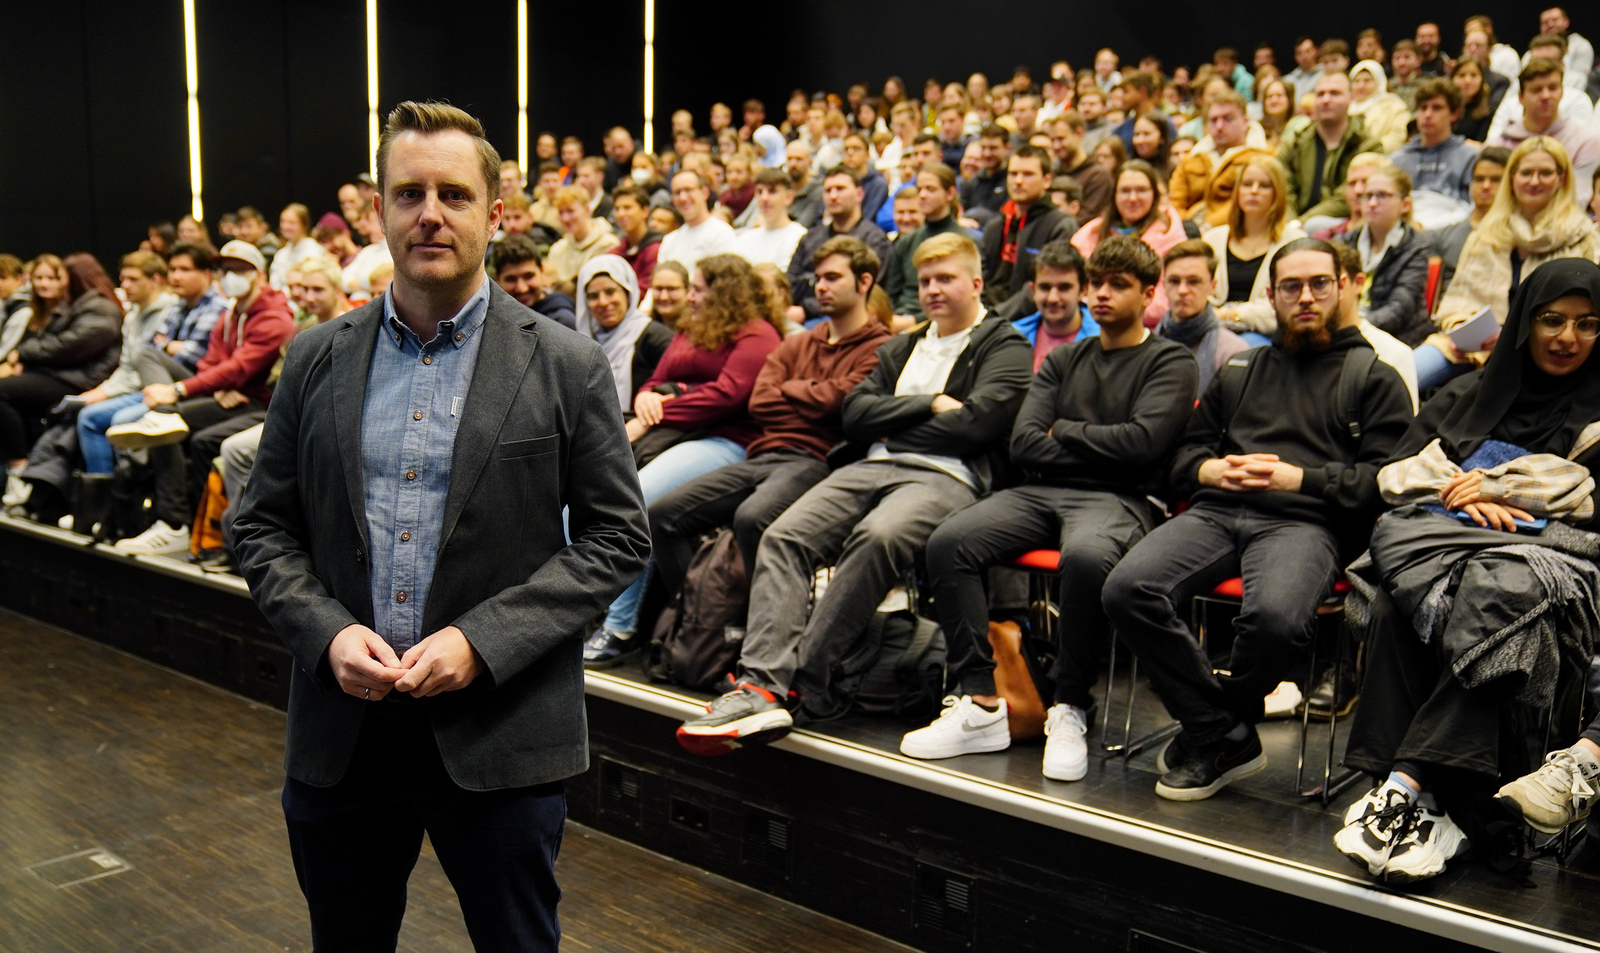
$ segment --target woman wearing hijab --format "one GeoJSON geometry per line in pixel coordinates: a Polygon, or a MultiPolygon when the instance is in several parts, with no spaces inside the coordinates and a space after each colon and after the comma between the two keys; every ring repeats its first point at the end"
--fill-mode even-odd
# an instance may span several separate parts
{"type": "Polygon", "coordinates": [[[1345,762],[1386,781],[1349,809],[1334,845],[1375,876],[1401,883],[1429,878],[1467,848],[1467,834],[1451,815],[1470,820],[1483,814],[1502,768],[1521,775],[1517,752],[1500,748],[1502,707],[1512,701],[1549,709],[1563,667],[1579,678],[1588,668],[1594,630],[1600,625],[1600,572],[1593,563],[1600,537],[1572,527],[1596,528],[1593,469],[1600,464],[1600,368],[1592,354],[1600,329],[1600,266],[1568,258],[1547,264],[1523,282],[1485,368],[1454,380],[1427,403],[1377,480],[1385,501],[1399,507],[1377,521],[1369,552],[1351,567],[1350,623],[1367,642],[1363,697],[1352,726],[1345,762]]]}
{"type": "Polygon", "coordinates": [[[1350,70],[1352,100],[1349,109],[1350,116],[1362,116],[1367,134],[1381,142],[1385,153],[1392,153],[1406,143],[1410,110],[1399,96],[1387,91],[1387,83],[1383,67],[1373,60],[1363,60],[1350,70]]]}
{"type": "Polygon", "coordinates": [[[619,404],[625,416],[631,416],[634,393],[650,378],[673,337],[673,332],[638,309],[640,294],[636,274],[624,259],[616,255],[602,255],[586,263],[580,271],[576,285],[576,330],[601,345],[615,378],[619,404]]]}

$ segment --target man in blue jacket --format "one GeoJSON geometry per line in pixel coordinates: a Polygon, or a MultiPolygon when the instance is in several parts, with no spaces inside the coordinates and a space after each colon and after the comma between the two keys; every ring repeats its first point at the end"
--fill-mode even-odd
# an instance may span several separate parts
{"type": "Polygon", "coordinates": [[[1045,245],[1033,261],[1034,275],[1028,286],[1030,296],[1039,308],[1033,313],[1013,321],[1013,327],[1026,338],[1033,349],[1033,370],[1036,374],[1049,353],[1059,346],[1099,334],[1100,330],[1089,309],[1081,300],[1086,282],[1086,264],[1080,253],[1067,240],[1058,240],[1045,245]]]}

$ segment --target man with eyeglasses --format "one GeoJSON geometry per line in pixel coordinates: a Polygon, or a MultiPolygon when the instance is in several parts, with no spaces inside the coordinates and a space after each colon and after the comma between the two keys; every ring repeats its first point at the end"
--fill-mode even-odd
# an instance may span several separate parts
{"type": "Polygon", "coordinates": [[[1186,802],[1208,798],[1232,781],[1263,769],[1267,763],[1254,727],[1263,717],[1263,699],[1283,680],[1310,642],[1317,607],[1330,592],[1341,566],[1362,549],[1379,501],[1375,476],[1412,419],[1411,398],[1398,372],[1377,358],[1357,327],[1360,315],[1340,310],[1340,296],[1348,281],[1333,247],[1316,239],[1300,239],[1286,244],[1268,263],[1279,327],[1272,344],[1231,358],[1208,386],[1176,452],[1169,477],[1174,494],[1190,499],[1190,509],[1151,532],[1112,570],[1101,597],[1116,633],[1133,648],[1160,698],[1184,729],[1158,757],[1158,796],[1186,802]],[[1211,662],[1180,619],[1190,600],[1237,576],[1243,576],[1243,602],[1226,676],[1214,674],[1211,662]]]}

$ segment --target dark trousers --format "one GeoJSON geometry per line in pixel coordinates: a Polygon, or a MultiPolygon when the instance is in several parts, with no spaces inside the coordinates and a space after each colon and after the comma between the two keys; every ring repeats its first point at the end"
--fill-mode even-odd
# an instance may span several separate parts
{"type": "Polygon", "coordinates": [[[1336,542],[1330,530],[1318,525],[1269,515],[1248,506],[1201,503],[1152,531],[1112,571],[1103,590],[1104,609],[1119,635],[1136,654],[1167,709],[1199,745],[1217,741],[1241,721],[1252,724],[1262,719],[1263,701],[1305,651],[1313,634],[1317,606],[1330,593],[1339,568],[1336,542]],[[1219,678],[1180,615],[1194,597],[1237,575],[1244,579],[1244,598],[1237,620],[1229,676],[1219,678]]]}
{"type": "Polygon", "coordinates": [[[1453,674],[1444,639],[1425,645],[1386,593],[1380,592],[1372,606],[1360,703],[1353,718],[1345,763],[1379,777],[1386,776],[1400,760],[1453,769],[1493,779],[1500,773],[1501,713],[1509,697],[1511,679],[1500,679],[1469,690],[1453,674]]]}
{"type": "Polygon", "coordinates": [[[937,528],[928,542],[927,560],[936,606],[949,649],[948,682],[965,695],[994,695],[994,664],[987,634],[990,602],[984,587],[984,570],[991,566],[1006,563],[1033,549],[1060,548],[1058,592],[1060,644],[1052,674],[1056,701],[1087,710],[1094,705],[1091,693],[1108,640],[1109,626],[1102,607],[1101,590],[1111,569],[1150,529],[1154,518],[1148,503],[1108,492],[1027,485],[1000,492],[953,515],[937,528]]]}
{"type": "Polygon", "coordinates": [[[560,941],[557,906],[561,894],[553,874],[567,812],[561,783],[486,792],[467,791],[455,785],[443,766],[426,713],[418,706],[384,702],[370,704],[353,759],[341,782],[323,789],[287,778],[282,799],[297,877],[310,909],[314,949],[319,953],[374,953],[395,950],[406,903],[406,886],[425,831],[458,897],[475,950],[555,953],[560,941]]]}
{"type": "MultiPolygon", "coordinates": [[[[211,449],[204,453],[198,438],[204,437],[208,429],[263,409],[260,404],[252,400],[225,410],[211,395],[183,400],[175,406],[175,412],[181,415],[190,428],[190,436],[185,443],[153,448],[148,453],[155,483],[153,514],[175,528],[191,524],[213,460],[222,440],[238,430],[227,431],[205,445],[211,449]]],[[[258,422],[259,418],[239,426],[239,431],[258,422]]]]}
{"type": "Polygon", "coordinates": [[[48,374],[25,370],[21,375],[0,379],[0,460],[7,462],[26,458],[33,442],[29,427],[30,421],[42,415],[67,395],[79,393],[80,389],[65,384],[48,374]]]}
{"type": "Polygon", "coordinates": [[[656,577],[664,592],[674,593],[681,587],[701,534],[732,525],[744,561],[747,580],[753,578],[755,557],[762,534],[795,501],[829,474],[825,463],[801,451],[779,450],[763,453],[754,458],[720,468],[669,491],[649,506],[649,516],[656,577]]]}

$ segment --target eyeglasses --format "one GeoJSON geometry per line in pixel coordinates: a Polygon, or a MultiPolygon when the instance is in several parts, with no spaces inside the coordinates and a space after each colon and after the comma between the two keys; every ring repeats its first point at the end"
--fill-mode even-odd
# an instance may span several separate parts
{"type": "Polygon", "coordinates": [[[1561,175],[1560,170],[1519,168],[1515,173],[1516,178],[1527,181],[1532,180],[1553,181],[1561,175]]]}
{"type": "Polygon", "coordinates": [[[1398,194],[1393,192],[1379,191],[1366,191],[1361,196],[1361,200],[1370,204],[1381,204],[1389,201],[1398,198],[1398,194]]]}
{"type": "Polygon", "coordinates": [[[1317,300],[1325,300],[1331,296],[1337,284],[1337,278],[1325,275],[1315,277],[1305,281],[1298,279],[1286,279],[1277,283],[1274,290],[1277,297],[1280,301],[1287,303],[1299,301],[1302,297],[1304,291],[1309,287],[1313,298],[1317,300]]]}
{"type": "Polygon", "coordinates": [[[1578,338],[1585,340],[1593,340],[1600,336],[1600,318],[1593,315],[1575,318],[1555,312],[1545,312],[1534,317],[1534,326],[1542,335],[1553,337],[1562,334],[1569,325],[1573,327],[1578,338]]]}

